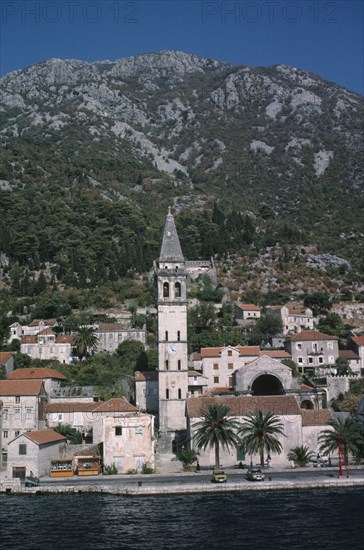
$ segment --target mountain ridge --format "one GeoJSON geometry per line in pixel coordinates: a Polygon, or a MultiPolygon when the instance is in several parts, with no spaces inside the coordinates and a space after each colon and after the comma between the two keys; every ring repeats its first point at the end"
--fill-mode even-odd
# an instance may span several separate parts
{"type": "MultiPolygon", "coordinates": [[[[48,60],[0,78],[0,138],[3,146],[0,171],[0,208],[9,230],[17,234],[14,205],[7,211],[11,192],[23,198],[30,192],[39,194],[41,199],[50,194],[65,201],[64,208],[75,209],[75,197],[84,196],[100,203],[127,204],[141,212],[144,227],[151,227],[153,245],[168,205],[172,204],[177,215],[191,216],[191,223],[205,212],[210,222],[216,202],[227,218],[231,210],[247,214],[255,227],[253,242],[241,246],[259,249],[281,242],[316,245],[319,252],[341,255],[352,263],[361,264],[363,224],[363,135],[364,99],[359,95],[299,69],[282,65],[252,68],[167,50],[112,61],[48,60]]],[[[62,246],[48,246],[40,261],[54,262],[62,246]]],[[[222,254],[222,246],[209,246],[205,243],[190,252],[222,254]]],[[[26,265],[26,255],[12,251],[9,257],[26,265]]],[[[237,252],[229,238],[225,242],[226,252],[237,252]]],[[[202,224],[198,221],[198,242],[204,242],[202,224]]],[[[39,222],[34,221],[33,233],[39,231],[39,222]]],[[[82,235],[86,228],[77,227],[82,235]]]]}

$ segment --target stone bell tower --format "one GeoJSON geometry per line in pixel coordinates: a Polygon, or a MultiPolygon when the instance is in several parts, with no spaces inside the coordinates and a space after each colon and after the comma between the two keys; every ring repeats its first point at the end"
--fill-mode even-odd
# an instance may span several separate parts
{"type": "Polygon", "coordinates": [[[176,228],[174,218],[169,209],[166,219],[160,255],[157,266],[158,294],[158,363],[160,450],[167,453],[172,451],[172,447],[185,439],[186,423],[186,402],[188,387],[188,356],[187,333],[187,275],[185,267],[185,260],[183,256],[176,228]]]}

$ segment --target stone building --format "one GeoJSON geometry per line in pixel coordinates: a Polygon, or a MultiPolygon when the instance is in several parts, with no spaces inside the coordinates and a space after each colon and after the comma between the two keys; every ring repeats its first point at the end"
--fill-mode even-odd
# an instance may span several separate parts
{"type": "Polygon", "coordinates": [[[245,304],[237,303],[235,307],[235,318],[237,323],[240,324],[245,321],[250,321],[260,319],[261,315],[261,308],[253,304],[245,304]]]}
{"type": "Polygon", "coordinates": [[[26,335],[21,338],[20,352],[29,356],[33,359],[48,360],[57,360],[62,363],[66,364],[70,364],[72,360],[72,336],[68,335],[56,335],[54,331],[50,328],[45,328],[36,335],[26,335]]]}
{"type": "Polygon", "coordinates": [[[126,328],[122,323],[100,323],[95,333],[98,339],[96,349],[97,352],[101,352],[114,353],[122,342],[129,340],[133,340],[140,341],[145,347],[146,341],[146,329],[132,329],[126,328]]]}
{"type": "Polygon", "coordinates": [[[14,352],[0,352],[0,366],[4,366],[4,372],[7,376],[12,371],[13,371],[14,366],[14,362],[13,355],[14,357],[14,352]]]}
{"type": "MultiPolygon", "coordinates": [[[[187,401],[188,433],[192,449],[195,445],[194,436],[196,432],[196,424],[201,420],[203,411],[211,404],[223,404],[227,406],[234,420],[242,422],[247,414],[261,411],[265,413],[270,412],[279,417],[285,436],[278,437],[283,447],[282,454],[271,453],[273,467],[289,465],[287,454],[292,447],[302,445],[303,436],[302,431],[302,413],[294,396],[288,395],[273,396],[240,396],[214,397],[210,398],[202,397],[192,398],[187,401]]],[[[259,455],[245,455],[242,450],[233,447],[228,449],[220,449],[220,461],[222,467],[236,467],[240,461],[250,465],[259,463],[259,455]]],[[[215,461],[214,448],[208,448],[204,451],[200,451],[199,462],[203,466],[212,468],[215,461]]]]}
{"type": "Polygon", "coordinates": [[[312,371],[316,368],[322,365],[334,365],[339,356],[338,343],[338,337],[325,334],[317,330],[305,330],[292,337],[285,342],[285,348],[291,355],[293,360],[301,370],[303,374],[308,368],[312,371]]]}
{"type": "Polygon", "coordinates": [[[45,329],[49,328],[52,329],[58,325],[57,320],[55,319],[47,319],[43,320],[39,319],[35,319],[28,325],[21,325],[17,322],[10,325],[10,337],[8,341],[9,343],[15,339],[21,340],[25,336],[36,336],[45,329]]]}
{"type": "Polygon", "coordinates": [[[60,387],[61,382],[67,380],[67,377],[57,371],[57,370],[49,368],[20,368],[22,369],[17,369],[9,374],[8,379],[11,380],[42,380],[44,384],[45,391],[48,395],[51,394],[60,387]]]}
{"type": "Polygon", "coordinates": [[[21,434],[27,431],[41,429],[45,427],[45,417],[44,410],[47,397],[42,380],[0,380],[0,399],[3,403],[2,426],[2,440],[3,454],[6,458],[8,443],[21,434]]]}
{"type": "Polygon", "coordinates": [[[284,335],[294,334],[304,330],[312,330],[314,327],[314,319],[312,309],[297,306],[285,305],[283,306],[271,306],[267,308],[267,312],[279,316],[282,322],[284,335]]]}
{"type": "Polygon", "coordinates": [[[42,429],[44,430],[26,432],[18,436],[9,443],[8,450],[8,456],[7,471],[9,477],[24,479],[27,476],[32,474],[36,477],[40,477],[49,474],[50,470],[51,460],[62,457],[65,448],[66,438],[60,434],[51,429],[42,429]]]}

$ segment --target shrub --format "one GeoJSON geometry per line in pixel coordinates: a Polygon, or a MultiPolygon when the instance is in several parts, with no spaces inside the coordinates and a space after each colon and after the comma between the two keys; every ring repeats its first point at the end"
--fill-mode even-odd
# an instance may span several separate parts
{"type": "Polygon", "coordinates": [[[113,475],[118,474],[118,471],[116,467],[115,463],[114,463],[110,465],[104,465],[103,472],[104,475],[113,475]]]}

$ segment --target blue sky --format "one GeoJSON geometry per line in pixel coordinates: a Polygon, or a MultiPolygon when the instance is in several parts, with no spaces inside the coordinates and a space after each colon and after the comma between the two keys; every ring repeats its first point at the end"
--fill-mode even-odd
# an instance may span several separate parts
{"type": "Polygon", "coordinates": [[[364,95],[363,59],[364,53],[364,0],[244,0],[238,1],[163,0],[0,0],[0,75],[25,67],[51,57],[80,59],[88,61],[119,58],[159,50],[179,50],[240,65],[263,66],[286,64],[306,70],[364,95]]]}

